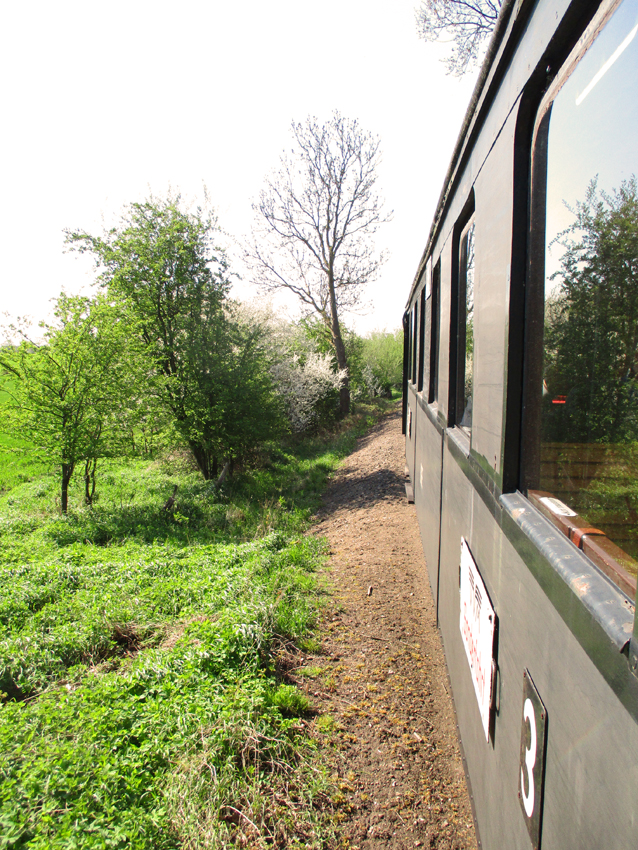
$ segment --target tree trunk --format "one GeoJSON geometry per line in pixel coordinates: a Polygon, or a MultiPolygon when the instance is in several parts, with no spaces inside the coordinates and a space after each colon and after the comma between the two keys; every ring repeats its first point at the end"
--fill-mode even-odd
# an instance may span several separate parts
{"type": "Polygon", "coordinates": [[[338,368],[346,372],[345,380],[340,390],[340,412],[341,416],[346,416],[350,411],[350,393],[348,365],[345,347],[342,336],[339,322],[333,276],[330,272],[328,278],[330,297],[330,327],[338,368]]]}
{"type": "Polygon", "coordinates": [[[61,510],[63,514],[67,514],[68,504],[68,486],[74,470],[74,465],[69,463],[62,463],[61,501],[61,510]]]}
{"type": "Polygon", "coordinates": [[[189,446],[197,464],[205,480],[209,480],[216,475],[217,467],[217,459],[199,443],[194,441],[189,441],[189,446]]]}
{"type": "Polygon", "coordinates": [[[221,474],[216,482],[216,489],[220,488],[227,478],[231,471],[231,460],[229,459],[225,464],[221,473],[221,474]]]}
{"type": "Polygon", "coordinates": [[[97,463],[97,458],[92,459],[87,459],[85,463],[85,473],[84,477],[85,485],[85,504],[92,507],[96,486],[95,479],[97,463]]]}

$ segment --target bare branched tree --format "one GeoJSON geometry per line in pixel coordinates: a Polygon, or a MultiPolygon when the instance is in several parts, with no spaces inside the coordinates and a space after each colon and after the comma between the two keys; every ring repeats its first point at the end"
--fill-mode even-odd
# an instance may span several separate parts
{"type": "Polygon", "coordinates": [[[442,41],[449,41],[453,43],[452,54],[444,61],[450,74],[460,77],[475,66],[481,52],[481,46],[490,35],[495,27],[503,0],[423,0],[416,12],[416,22],[420,37],[429,42],[442,41]]]}
{"type": "MultiPolygon", "coordinates": [[[[329,330],[339,370],[347,370],[348,366],[341,325],[342,313],[358,307],[364,285],[374,278],[383,258],[375,252],[372,237],[379,226],[391,217],[382,212],[382,201],[375,192],[376,171],[379,160],[379,139],[361,128],[356,120],[348,120],[336,112],[324,125],[312,117],[301,123],[292,123],[294,146],[289,153],[282,155],[279,169],[268,179],[254,207],[255,219],[252,243],[246,254],[246,259],[262,289],[268,291],[287,289],[297,296],[308,313],[316,313],[329,330]]],[[[340,392],[340,407],[343,414],[348,412],[351,402],[347,376],[340,392]]]]}

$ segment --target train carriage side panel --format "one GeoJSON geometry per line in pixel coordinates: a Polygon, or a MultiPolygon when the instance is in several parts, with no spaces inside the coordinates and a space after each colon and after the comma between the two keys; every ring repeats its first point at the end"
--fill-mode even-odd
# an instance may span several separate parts
{"type": "MultiPolygon", "coordinates": [[[[506,712],[507,694],[502,702],[496,725],[495,746],[486,740],[466,652],[461,638],[460,615],[459,574],[461,539],[467,539],[498,616],[500,610],[497,586],[500,558],[500,536],[492,518],[487,518],[475,501],[473,482],[466,476],[462,466],[466,447],[457,443],[453,432],[447,431],[444,459],[443,511],[441,521],[441,556],[439,588],[439,617],[457,716],[458,725],[470,778],[479,835],[485,850],[501,850],[505,848],[525,848],[528,840],[526,829],[518,804],[516,778],[511,786],[511,774],[519,765],[518,750],[520,743],[520,704],[516,710],[514,722],[506,712]],[[476,527],[483,526],[480,538],[489,541],[490,556],[486,556],[477,541],[476,527]],[[494,808],[497,800],[498,812],[494,808]]],[[[501,688],[509,693],[513,682],[501,680],[501,688]]],[[[521,692],[516,682],[516,697],[521,692]]]]}
{"type": "Polygon", "coordinates": [[[476,260],[474,310],[474,396],[471,441],[471,452],[489,473],[489,477],[500,490],[502,483],[502,466],[503,424],[505,400],[507,341],[510,277],[512,223],[513,166],[512,156],[516,117],[512,112],[497,139],[475,182],[476,260]]]}
{"type": "Polygon", "coordinates": [[[451,296],[449,283],[451,276],[452,257],[451,252],[451,234],[445,239],[441,239],[440,244],[435,247],[434,257],[439,256],[440,264],[440,313],[439,346],[438,393],[438,406],[437,413],[439,421],[443,424],[447,424],[449,385],[449,356],[450,334],[450,318],[451,296]]]}
{"type": "Polygon", "coordinates": [[[413,371],[415,358],[418,356],[417,335],[414,325],[415,307],[419,300],[417,295],[411,307],[410,335],[411,341],[411,363],[407,389],[407,417],[405,433],[406,455],[406,465],[410,482],[414,484],[414,474],[417,422],[416,380],[413,371]],[[413,352],[416,347],[416,354],[413,352]]]}
{"type": "MultiPolygon", "coordinates": [[[[482,115],[480,132],[472,132],[488,85],[483,91],[465,136],[466,154],[458,156],[430,253],[433,262],[441,258],[441,304],[438,425],[436,429],[432,409],[420,398],[414,475],[424,472],[424,484],[416,489],[417,511],[433,590],[438,597],[438,614],[483,847],[487,850],[531,847],[521,793],[526,753],[520,742],[523,729],[524,674],[527,670],[547,710],[547,740],[541,850],[617,850],[638,845],[638,809],[635,792],[638,778],[638,679],[631,673],[626,655],[634,614],[632,603],[563,535],[520,494],[501,495],[507,374],[509,303],[513,226],[514,144],[519,98],[532,74],[542,88],[545,71],[578,37],[578,24],[593,13],[594,3],[540,2],[512,4],[511,31],[522,8],[529,15],[488,112],[482,115]],[[460,552],[462,539],[466,540],[498,619],[495,650],[497,694],[487,741],[460,629],[460,552]],[[454,264],[472,193],[476,243],[472,429],[455,427],[449,380],[459,380],[448,359],[459,325],[454,323],[454,264]],[[440,560],[434,577],[437,523],[435,516],[440,481],[440,560]]],[[[493,78],[496,62],[487,76],[493,78]]]]}
{"type": "Polygon", "coordinates": [[[432,594],[436,604],[438,594],[438,575],[441,493],[441,486],[443,429],[437,418],[437,412],[421,396],[418,400],[418,409],[415,475],[415,505],[432,594]]]}
{"type": "Polygon", "coordinates": [[[405,430],[406,448],[406,466],[411,485],[414,486],[415,476],[415,460],[417,425],[417,398],[419,379],[420,362],[423,355],[420,330],[422,309],[421,298],[421,291],[424,286],[424,275],[422,280],[409,305],[409,361],[407,391],[407,418],[405,430]]]}
{"type": "MultiPolygon", "coordinates": [[[[548,725],[542,840],[543,850],[620,850],[636,845],[637,832],[635,790],[638,779],[638,727],[569,628],[560,611],[551,604],[539,583],[529,578],[529,568],[509,541],[503,538],[498,584],[499,609],[504,613],[499,622],[499,646],[500,700],[495,747],[503,797],[507,798],[512,817],[524,820],[514,789],[519,788],[523,670],[528,669],[547,709],[548,725]]],[[[611,642],[599,651],[608,655],[610,667],[625,659],[611,642]]],[[[480,534],[475,536],[475,549],[478,560],[487,562],[491,556],[489,540],[485,557],[480,534]]],[[[503,847],[497,829],[492,828],[492,842],[485,842],[486,847],[503,847]]]]}
{"type": "MultiPolygon", "coordinates": [[[[439,614],[461,736],[471,781],[480,836],[484,848],[527,847],[529,841],[518,797],[523,693],[523,670],[529,670],[547,708],[549,729],[544,792],[543,850],[617,850],[636,845],[635,787],[638,780],[638,727],[570,629],[563,615],[549,600],[541,585],[530,577],[529,568],[511,542],[501,532],[501,518],[489,494],[476,492],[477,479],[469,472],[462,447],[449,431],[446,440],[439,601],[439,614]],[[465,536],[499,618],[497,646],[498,669],[495,725],[487,742],[459,629],[459,559],[461,538],[465,536]]],[[[599,650],[608,656],[609,664],[627,663],[611,640],[599,650]]],[[[529,545],[520,531],[518,544],[529,545]]]]}

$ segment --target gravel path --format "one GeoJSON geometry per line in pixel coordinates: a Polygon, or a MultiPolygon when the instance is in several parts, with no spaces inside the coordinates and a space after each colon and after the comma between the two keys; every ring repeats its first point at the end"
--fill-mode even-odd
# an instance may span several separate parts
{"type": "Polygon", "coordinates": [[[313,533],[327,537],[331,554],[330,568],[335,604],[324,620],[323,656],[315,660],[323,666],[323,675],[304,684],[321,716],[332,716],[336,723],[333,775],[345,799],[339,846],[358,850],[423,847],[441,850],[476,850],[476,840],[457,736],[456,723],[414,507],[406,501],[404,483],[404,442],[399,411],[394,411],[375,426],[333,476],[313,533]]]}

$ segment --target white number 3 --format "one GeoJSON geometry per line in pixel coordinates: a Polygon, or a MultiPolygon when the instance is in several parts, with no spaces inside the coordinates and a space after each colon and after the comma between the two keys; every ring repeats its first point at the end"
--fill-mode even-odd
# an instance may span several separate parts
{"type": "Polygon", "coordinates": [[[525,786],[523,768],[520,775],[522,799],[527,818],[531,818],[534,808],[534,787],[533,770],[536,760],[536,747],[537,741],[535,711],[531,701],[528,697],[525,701],[523,712],[523,717],[525,721],[529,722],[531,735],[530,747],[526,749],[525,756],[525,766],[527,770],[528,782],[528,794],[525,793],[525,786]]]}

